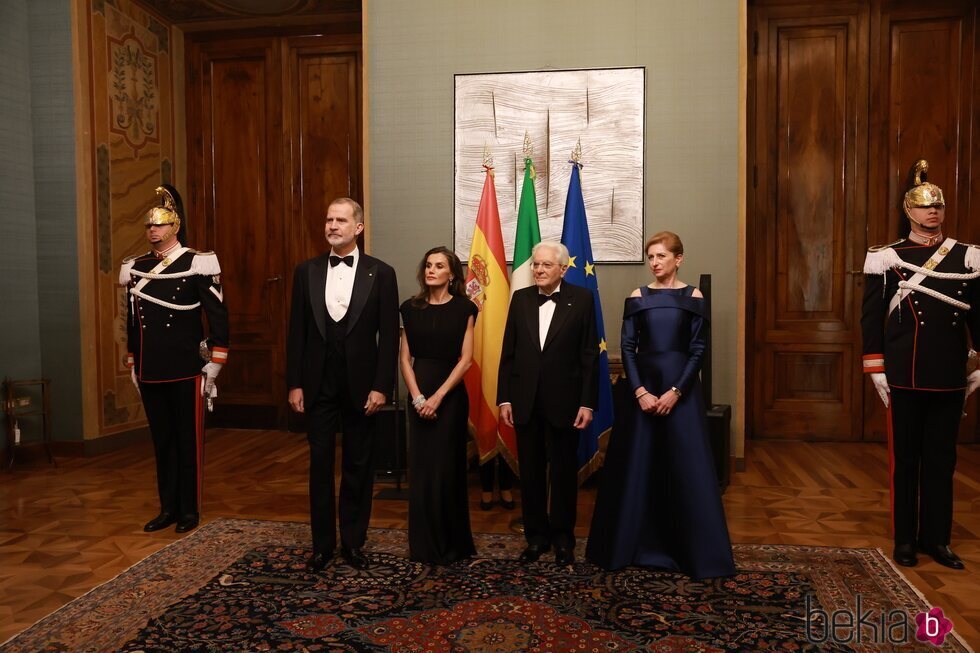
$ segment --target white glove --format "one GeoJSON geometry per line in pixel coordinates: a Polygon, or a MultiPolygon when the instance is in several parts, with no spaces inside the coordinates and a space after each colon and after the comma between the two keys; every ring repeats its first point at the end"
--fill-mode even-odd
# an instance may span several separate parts
{"type": "Polygon", "coordinates": [[[974,371],[967,376],[967,382],[966,395],[967,399],[980,386],[980,369],[974,371]]]}
{"type": "Polygon", "coordinates": [[[131,380],[139,395],[141,396],[140,388],[139,384],[134,367],[131,367],[131,380]]]}
{"type": "Polygon", "coordinates": [[[202,369],[202,374],[206,377],[202,389],[202,396],[216,396],[215,381],[222,368],[222,364],[213,362],[208,362],[202,369]]]}
{"type": "Polygon", "coordinates": [[[873,383],[886,409],[889,405],[889,398],[890,390],[885,373],[871,373],[870,376],[873,383]]]}

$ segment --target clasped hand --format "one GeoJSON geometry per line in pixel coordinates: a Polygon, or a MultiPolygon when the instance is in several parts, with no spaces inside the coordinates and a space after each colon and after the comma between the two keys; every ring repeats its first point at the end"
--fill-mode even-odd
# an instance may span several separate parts
{"type": "Polygon", "coordinates": [[[437,394],[427,398],[423,403],[416,406],[415,407],[417,414],[424,419],[435,419],[438,417],[437,410],[441,404],[442,397],[437,394]]]}
{"type": "Polygon", "coordinates": [[[645,392],[636,398],[642,411],[649,414],[654,414],[660,416],[664,416],[669,415],[678,400],[678,394],[671,390],[669,390],[659,397],[649,392],[645,392]]]}

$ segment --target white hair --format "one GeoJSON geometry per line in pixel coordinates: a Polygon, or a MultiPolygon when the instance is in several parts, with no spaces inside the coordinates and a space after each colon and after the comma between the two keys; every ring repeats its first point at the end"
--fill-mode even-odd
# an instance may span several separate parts
{"type": "Polygon", "coordinates": [[[539,249],[548,249],[558,255],[559,264],[563,266],[567,266],[570,258],[567,247],[563,244],[557,241],[541,241],[532,247],[532,259],[537,253],[539,249]]]}

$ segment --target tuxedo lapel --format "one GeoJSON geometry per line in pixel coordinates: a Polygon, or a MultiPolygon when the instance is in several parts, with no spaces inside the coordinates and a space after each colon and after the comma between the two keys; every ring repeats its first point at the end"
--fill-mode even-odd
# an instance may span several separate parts
{"type": "Polygon", "coordinates": [[[312,260],[308,268],[309,272],[308,286],[310,294],[310,301],[315,323],[322,337],[326,339],[326,316],[325,289],[327,270],[327,255],[323,255],[312,260]]]}
{"type": "Polygon", "coordinates": [[[560,294],[560,299],[556,302],[556,306],[542,350],[546,349],[554,340],[558,331],[562,328],[573,308],[574,302],[574,296],[563,288],[560,294]]]}
{"type": "Polygon", "coordinates": [[[347,334],[352,330],[364,308],[376,278],[377,268],[376,260],[362,253],[357,267],[347,314],[347,334]]]}

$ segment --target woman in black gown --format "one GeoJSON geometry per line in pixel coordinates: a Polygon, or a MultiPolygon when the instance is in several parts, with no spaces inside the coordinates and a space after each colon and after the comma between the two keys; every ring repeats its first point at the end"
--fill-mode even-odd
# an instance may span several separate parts
{"type": "Polygon", "coordinates": [[[457,256],[445,247],[437,247],[428,251],[421,261],[417,276],[421,291],[399,307],[404,325],[400,354],[400,368],[411,397],[414,410],[409,411],[410,440],[409,445],[409,550],[412,561],[446,564],[472,556],[475,552],[469,518],[466,448],[468,433],[468,396],[462,380],[472,361],[473,331],[478,309],[464,294],[462,266],[457,256]]]}
{"type": "Polygon", "coordinates": [[[615,569],[630,565],[647,566],[682,572],[694,578],[730,576],[735,573],[732,551],[709,445],[704,405],[698,376],[706,343],[706,319],[701,291],[678,280],[676,274],[684,255],[680,239],[671,232],[660,232],[646,241],[647,262],[655,278],[654,283],[636,290],[626,299],[621,344],[625,371],[636,400],[632,411],[618,421],[608,447],[585,557],[605,569],[615,569]]]}

